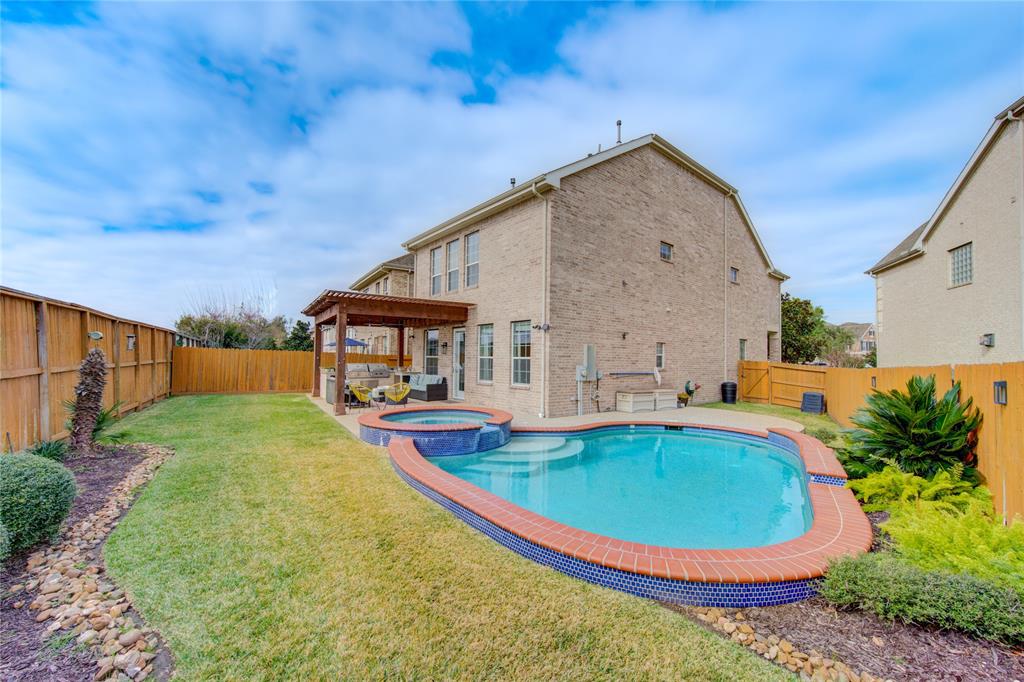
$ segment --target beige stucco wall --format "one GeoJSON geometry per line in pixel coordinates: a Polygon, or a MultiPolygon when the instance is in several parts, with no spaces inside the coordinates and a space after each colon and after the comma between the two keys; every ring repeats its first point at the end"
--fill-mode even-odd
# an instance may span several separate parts
{"type": "Polygon", "coordinates": [[[1024,205],[1021,122],[1007,124],[924,244],[925,254],[876,275],[877,334],[879,366],[921,365],[1017,361],[1024,358],[1024,301],[1022,297],[1022,212],[1024,205]],[[949,250],[968,242],[973,242],[973,283],[955,288],[949,288],[949,250]],[[981,346],[978,341],[980,334],[994,333],[997,341],[992,349],[981,346]]]}
{"type": "MultiPolygon", "coordinates": [[[[768,331],[779,331],[780,281],[767,275],[768,267],[734,203],[726,195],[650,147],[644,147],[563,179],[560,189],[551,192],[551,316],[548,414],[553,417],[577,413],[575,367],[581,363],[584,343],[596,344],[598,369],[606,375],[600,384],[600,409],[613,407],[616,390],[657,388],[652,377],[611,378],[612,371],[649,371],[655,368],[655,342],[666,343],[666,361],[661,388],[680,390],[689,378],[703,385],[695,402],[717,401],[722,380],[736,380],[740,338],[747,339],[746,359],[768,359],[768,331]],[[675,246],[673,262],[661,261],[658,249],[662,240],[675,246]],[[738,284],[727,281],[729,266],[740,269],[738,284]]],[[[584,412],[594,412],[598,406],[590,399],[594,386],[584,386],[584,412]]],[[[777,337],[772,357],[777,360],[777,337]]]]}
{"type": "MultiPolygon", "coordinates": [[[[531,385],[527,387],[511,387],[511,325],[513,321],[530,320],[532,324],[541,324],[543,317],[544,265],[544,201],[533,198],[483,220],[465,230],[436,241],[416,250],[415,288],[420,298],[435,298],[472,303],[466,324],[467,352],[465,390],[465,402],[499,407],[522,415],[537,415],[542,411],[543,370],[542,332],[532,331],[531,385]],[[457,238],[461,240],[459,290],[434,297],[430,292],[430,250],[439,246],[443,249],[447,243],[457,238]],[[490,383],[479,382],[477,361],[478,327],[482,324],[494,324],[494,379],[490,383]],[[479,285],[465,289],[464,257],[465,253],[465,235],[479,230],[479,285]]],[[[448,349],[439,356],[439,373],[449,380],[449,398],[452,394],[453,326],[440,326],[440,343],[448,343],[448,349]]],[[[414,369],[423,369],[425,329],[416,329],[411,345],[414,369]]]]}

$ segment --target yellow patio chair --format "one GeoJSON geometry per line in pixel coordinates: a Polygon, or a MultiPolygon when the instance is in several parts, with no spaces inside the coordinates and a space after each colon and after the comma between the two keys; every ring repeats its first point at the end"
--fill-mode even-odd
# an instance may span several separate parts
{"type": "Polygon", "coordinates": [[[408,383],[400,382],[384,388],[383,392],[385,405],[402,405],[407,404],[409,395],[411,388],[408,383]]]}
{"type": "Polygon", "coordinates": [[[369,407],[370,403],[372,390],[363,384],[353,383],[349,385],[350,398],[349,401],[350,406],[358,406],[369,407]]]}

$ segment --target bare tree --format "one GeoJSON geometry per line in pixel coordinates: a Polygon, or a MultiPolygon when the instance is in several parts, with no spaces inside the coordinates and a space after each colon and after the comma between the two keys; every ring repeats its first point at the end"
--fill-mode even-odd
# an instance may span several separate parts
{"type": "Polygon", "coordinates": [[[284,316],[271,316],[277,292],[271,287],[255,284],[247,290],[233,293],[223,289],[190,294],[187,312],[180,316],[175,325],[178,331],[198,338],[204,346],[247,349],[274,348],[283,342],[287,332],[284,316]]]}
{"type": "Polygon", "coordinates": [[[73,453],[81,455],[91,455],[94,447],[93,434],[102,405],[103,394],[106,383],[106,356],[100,348],[93,348],[88,352],[79,369],[79,381],[75,388],[75,398],[71,423],[70,446],[73,453]]]}

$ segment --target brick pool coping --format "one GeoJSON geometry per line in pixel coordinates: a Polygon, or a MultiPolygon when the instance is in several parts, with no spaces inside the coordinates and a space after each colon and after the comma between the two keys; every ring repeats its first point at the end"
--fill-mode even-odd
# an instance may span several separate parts
{"type": "Polygon", "coordinates": [[[360,415],[357,421],[360,426],[390,431],[417,432],[431,432],[475,430],[480,428],[480,423],[473,422],[444,424],[424,424],[390,421],[382,417],[402,413],[407,413],[437,411],[462,411],[486,414],[491,415],[483,423],[499,426],[511,422],[513,418],[512,414],[502,410],[468,406],[464,406],[444,405],[419,405],[386,410],[382,412],[371,412],[360,415]]]}
{"type": "Polygon", "coordinates": [[[577,529],[531,512],[440,469],[422,456],[410,438],[392,437],[388,447],[392,463],[403,478],[450,501],[495,526],[541,548],[599,567],[657,579],[705,584],[758,585],[810,580],[821,577],[832,559],[869,550],[873,538],[870,524],[850,490],[840,486],[846,475],[831,450],[812,437],[786,429],[768,429],[768,433],[717,426],[647,421],[643,422],[607,422],[567,427],[521,427],[513,430],[520,433],[575,432],[634,426],[645,426],[740,433],[775,442],[772,436],[791,441],[803,462],[809,478],[807,485],[813,512],[812,528],[801,536],[782,543],[754,548],[715,550],[673,548],[623,541],[577,529]],[[819,482],[818,476],[835,483],[819,482]]]}

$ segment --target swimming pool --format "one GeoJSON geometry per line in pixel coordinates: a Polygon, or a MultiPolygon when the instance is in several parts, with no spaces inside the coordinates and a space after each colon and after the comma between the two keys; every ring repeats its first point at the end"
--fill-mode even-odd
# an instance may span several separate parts
{"type": "Polygon", "coordinates": [[[483,424],[491,415],[487,413],[465,410],[450,409],[452,410],[439,410],[421,411],[411,410],[381,415],[382,420],[392,422],[422,424],[455,424],[466,423],[483,424]]]}
{"type": "MultiPolygon", "coordinates": [[[[423,440],[418,433],[398,434],[387,443],[394,471],[408,484],[474,528],[515,553],[574,577],[635,595],[672,603],[736,608],[788,603],[812,596],[831,560],[869,550],[873,536],[870,524],[845,482],[847,476],[831,449],[812,437],[786,429],[771,428],[764,432],[696,424],[609,421],[576,426],[515,428],[515,438],[492,447],[456,451],[449,442],[423,440]]],[[[467,429],[470,424],[439,426],[408,425],[407,429],[467,429]]]]}
{"type": "Polygon", "coordinates": [[[433,460],[439,468],[521,507],[568,526],[630,542],[699,549],[721,549],[766,546],[802,536],[811,526],[813,517],[802,460],[794,454],[769,442],[717,433],[699,433],[638,428],[633,430],[547,436],[516,436],[504,446],[485,452],[433,460]]]}

